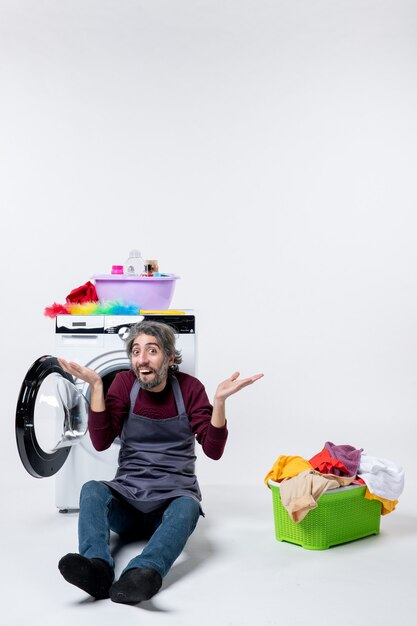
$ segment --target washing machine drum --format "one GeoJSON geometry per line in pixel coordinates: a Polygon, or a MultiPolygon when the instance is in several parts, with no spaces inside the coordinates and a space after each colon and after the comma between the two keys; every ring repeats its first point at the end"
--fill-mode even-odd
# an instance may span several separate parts
{"type": "Polygon", "coordinates": [[[73,445],[79,442],[87,431],[88,411],[88,402],[75,385],[72,376],[63,370],[55,357],[47,355],[40,358],[34,363],[27,373],[21,388],[16,411],[16,435],[18,451],[24,467],[31,475],[39,478],[51,476],[57,472],[65,462],[73,445]]]}

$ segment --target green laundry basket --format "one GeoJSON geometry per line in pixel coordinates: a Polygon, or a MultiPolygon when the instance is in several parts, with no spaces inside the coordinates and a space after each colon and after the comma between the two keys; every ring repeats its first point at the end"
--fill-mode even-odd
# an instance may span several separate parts
{"type": "Polygon", "coordinates": [[[275,535],[277,540],[297,544],[306,549],[315,550],[323,550],[334,546],[379,533],[382,502],[364,498],[366,486],[349,486],[326,492],[319,498],[317,508],[310,511],[302,521],[297,523],[293,522],[281,501],[279,483],[269,480],[268,484],[272,492],[274,517],[275,535]]]}

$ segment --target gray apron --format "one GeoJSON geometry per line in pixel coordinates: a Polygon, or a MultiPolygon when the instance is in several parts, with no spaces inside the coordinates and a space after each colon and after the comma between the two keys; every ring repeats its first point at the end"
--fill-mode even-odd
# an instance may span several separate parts
{"type": "Polygon", "coordinates": [[[119,455],[119,465],[115,478],[111,481],[103,481],[136,508],[145,513],[155,510],[177,496],[189,496],[200,502],[201,494],[195,472],[195,440],[186,411],[179,383],[176,377],[171,374],[170,378],[178,413],[174,418],[154,419],[133,413],[140,386],[139,380],[135,381],[130,394],[130,410],[121,432],[121,447],[119,455]]]}

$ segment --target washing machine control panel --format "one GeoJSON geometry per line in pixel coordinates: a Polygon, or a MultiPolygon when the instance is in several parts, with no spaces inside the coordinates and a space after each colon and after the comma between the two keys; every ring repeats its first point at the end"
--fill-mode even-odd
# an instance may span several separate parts
{"type": "Polygon", "coordinates": [[[73,335],[88,334],[96,335],[100,334],[109,335],[117,335],[124,340],[130,326],[143,320],[162,322],[172,327],[177,334],[195,334],[195,315],[186,313],[179,315],[160,314],[127,316],[85,315],[58,315],[56,319],[56,334],[69,334],[73,335]]]}
{"type": "Polygon", "coordinates": [[[148,321],[156,321],[164,323],[172,327],[177,334],[195,334],[195,316],[190,314],[190,315],[185,314],[183,315],[147,315],[143,317],[148,321]]]}

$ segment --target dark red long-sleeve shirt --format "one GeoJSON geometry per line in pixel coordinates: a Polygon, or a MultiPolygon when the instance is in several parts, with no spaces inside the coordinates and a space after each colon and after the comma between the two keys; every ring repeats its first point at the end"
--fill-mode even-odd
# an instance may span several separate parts
{"type": "MultiPolygon", "coordinates": [[[[204,386],[197,378],[181,372],[174,373],[179,382],[186,410],[189,417],[191,429],[207,456],[216,460],[222,456],[228,435],[227,426],[219,429],[210,423],[213,408],[208,399],[204,386]]],[[[136,377],[132,370],[118,373],[115,377],[107,393],[105,403],[106,407],[105,411],[97,412],[90,409],[89,416],[89,429],[91,440],[95,449],[101,450],[107,449],[116,437],[121,434],[123,424],[129,413],[130,405],[130,393],[136,377]]],[[[147,391],[141,388],[134,408],[135,413],[154,419],[161,419],[173,417],[178,413],[169,377],[166,387],[160,392],[147,391]]]]}

